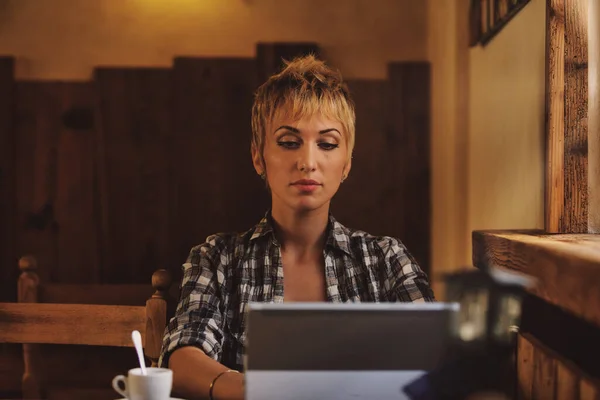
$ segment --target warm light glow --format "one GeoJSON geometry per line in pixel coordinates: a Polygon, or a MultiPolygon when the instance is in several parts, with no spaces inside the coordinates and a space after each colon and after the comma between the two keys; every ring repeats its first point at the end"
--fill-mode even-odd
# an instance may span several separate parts
{"type": "Polygon", "coordinates": [[[323,46],[328,58],[348,78],[385,79],[388,61],[423,60],[427,57],[426,39],[426,3],[412,0],[379,0],[372,2],[361,0],[343,0],[344,7],[339,6],[339,1],[289,0],[102,0],[96,1],[62,0],[45,1],[33,0],[10,1],[10,12],[2,15],[0,41],[0,53],[17,56],[17,79],[87,80],[91,77],[92,69],[98,65],[170,67],[175,56],[226,57],[254,57],[257,42],[317,42],[323,46]]]}
{"type": "Polygon", "coordinates": [[[152,12],[157,11],[161,11],[171,13],[179,13],[200,12],[200,11],[213,13],[228,8],[229,1],[217,0],[167,0],[131,0],[122,3],[136,8],[139,12],[148,11],[152,12]]]}

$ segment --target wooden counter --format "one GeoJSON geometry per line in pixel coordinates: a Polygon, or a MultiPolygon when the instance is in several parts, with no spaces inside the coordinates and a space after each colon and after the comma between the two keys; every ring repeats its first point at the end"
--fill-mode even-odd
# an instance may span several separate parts
{"type": "Polygon", "coordinates": [[[479,268],[493,266],[521,272],[536,279],[536,284],[529,290],[530,294],[523,303],[523,314],[517,354],[518,384],[518,399],[595,399],[600,398],[600,320],[600,235],[590,234],[548,234],[541,231],[520,231],[474,231],[473,236],[473,264],[479,268]]]}

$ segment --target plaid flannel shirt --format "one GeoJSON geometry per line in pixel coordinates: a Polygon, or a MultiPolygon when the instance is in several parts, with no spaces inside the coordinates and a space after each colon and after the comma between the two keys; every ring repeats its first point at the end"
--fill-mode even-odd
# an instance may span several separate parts
{"type": "MultiPolygon", "coordinates": [[[[283,302],[283,272],[280,248],[273,232],[269,212],[253,229],[241,234],[217,234],[208,237],[205,243],[192,248],[183,270],[180,299],[175,315],[169,322],[165,333],[159,366],[167,367],[170,354],[178,348],[189,345],[198,347],[210,357],[233,369],[242,371],[245,337],[245,310],[249,302],[283,302]]],[[[435,301],[427,277],[400,241],[390,237],[375,237],[364,232],[347,228],[330,216],[324,252],[327,300],[331,302],[404,302],[435,301]]]]}

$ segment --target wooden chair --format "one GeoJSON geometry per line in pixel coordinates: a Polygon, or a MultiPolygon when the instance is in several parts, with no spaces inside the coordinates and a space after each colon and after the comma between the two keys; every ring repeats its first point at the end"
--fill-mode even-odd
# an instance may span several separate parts
{"type": "Polygon", "coordinates": [[[137,360],[131,339],[131,332],[138,329],[142,335],[145,355],[155,366],[159,357],[165,326],[174,308],[172,296],[167,292],[173,287],[170,275],[167,270],[157,270],[152,277],[152,285],[115,285],[41,284],[37,272],[37,261],[29,255],[18,262],[21,272],[18,283],[18,303],[0,303],[0,343],[23,343],[23,357],[24,371],[22,383],[22,394],[24,398],[72,398],[91,397],[84,391],[75,392],[63,389],[52,395],[47,390],[59,373],[70,374],[69,368],[85,364],[82,374],[95,375],[81,385],[89,389],[90,382],[105,388],[96,392],[101,393],[97,398],[102,398],[112,392],[109,378],[137,365],[137,360]],[[102,380],[98,383],[96,366],[101,365],[104,358],[116,359],[112,355],[123,349],[127,347],[127,362],[103,369],[102,380]],[[80,346],[75,352],[70,352],[63,346],[43,346],[53,348],[49,358],[53,359],[51,365],[44,365],[46,354],[42,357],[41,344],[80,346]],[[81,361],[84,353],[87,358],[81,361]]]}

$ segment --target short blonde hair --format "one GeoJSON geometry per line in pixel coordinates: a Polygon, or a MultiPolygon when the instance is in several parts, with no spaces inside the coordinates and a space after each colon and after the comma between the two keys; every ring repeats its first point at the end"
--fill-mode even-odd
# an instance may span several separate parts
{"type": "Polygon", "coordinates": [[[291,118],[295,120],[312,116],[319,113],[328,118],[339,121],[342,125],[347,143],[348,161],[350,161],[355,141],[355,107],[348,88],[344,82],[339,71],[334,70],[312,55],[295,58],[286,64],[282,71],[272,76],[256,90],[252,112],[252,147],[259,152],[263,167],[264,163],[263,154],[267,125],[275,119],[280,113],[285,112],[291,118]]]}

